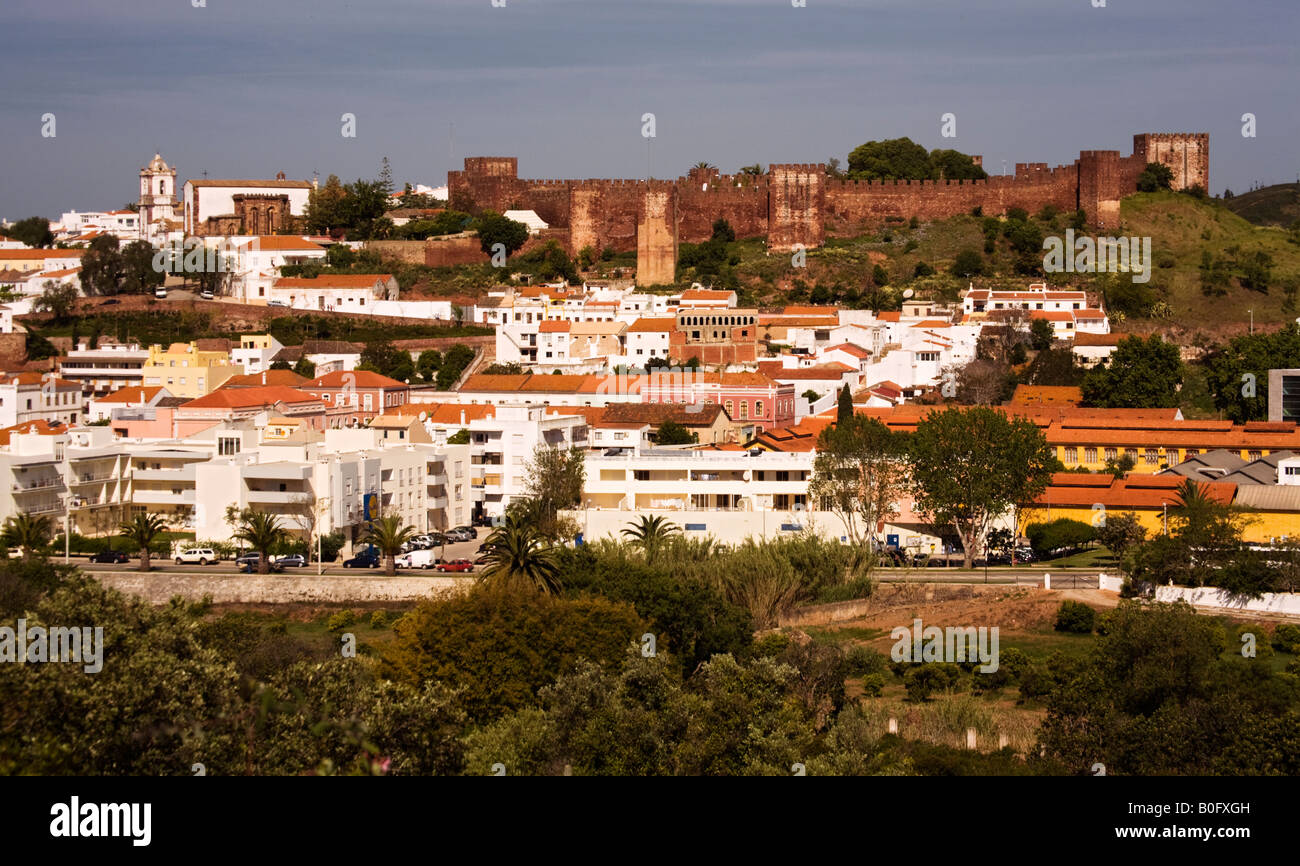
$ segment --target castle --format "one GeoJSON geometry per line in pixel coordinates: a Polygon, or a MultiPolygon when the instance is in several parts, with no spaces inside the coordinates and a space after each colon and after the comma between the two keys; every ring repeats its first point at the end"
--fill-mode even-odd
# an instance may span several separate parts
{"type": "MultiPolygon", "coordinates": [[[[726,218],[738,237],[765,236],[770,252],[784,252],[821,246],[829,225],[851,227],[878,224],[890,219],[942,219],[981,208],[984,215],[1001,215],[1014,206],[1034,213],[1049,204],[1068,211],[1082,209],[1097,229],[1117,228],[1121,198],[1136,191],[1137,178],[1149,162],[1165,164],[1173,171],[1173,189],[1209,188],[1209,137],[1207,133],[1135,134],[1132,155],[1106,150],[1082,151],[1073,164],[1049,169],[1046,163],[1016,163],[1015,174],[970,181],[859,181],[829,179],[822,164],[772,164],[766,176],[722,175],[715,169],[696,168],[678,180],[530,180],[518,178],[516,157],[473,157],[464,159],[464,169],[447,173],[450,201],[503,212],[508,209],[532,209],[552,227],[545,234],[560,241],[571,255],[588,246],[595,250],[637,251],[637,282],[644,285],[673,283],[678,242],[697,243],[709,239],[715,219],[726,218]]],[[[430,244],[428,265],[441,264],[430,244]]]]}

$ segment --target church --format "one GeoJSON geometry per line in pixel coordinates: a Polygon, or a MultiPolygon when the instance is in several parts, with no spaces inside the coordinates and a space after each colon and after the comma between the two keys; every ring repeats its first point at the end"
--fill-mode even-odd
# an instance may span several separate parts
{"type": "Polygon", "coordinates": [[[139,238],[154,243],[165,243],[173,233],[178,233],[182,227],[176,211],[178,205],[175,197],[177,169],[168,165],[158,152],[148,164],[140,169],[140,193],[137,210],[139,238]]]}
{"type": "Polygon", "coordinates": [[[313,182],[287,180],[281,171],[274,180],[190,180],[185,183],[183,191],[184,234],[201,236],[266,235],[298,231],[310,194],[316,186],[313,182]]]}

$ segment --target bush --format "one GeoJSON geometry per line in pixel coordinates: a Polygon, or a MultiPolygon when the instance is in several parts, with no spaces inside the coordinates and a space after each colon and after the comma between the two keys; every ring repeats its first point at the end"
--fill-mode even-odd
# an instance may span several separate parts
{"type": "Polygon", "coordinates": [[[883,684],[883,676],[889,669],[889,657],[884,654],[863,646],[854,646],[847,652],[847,668],[850,676],[881,674],[883,684]]]}
{"type": "Polygon", "coordinates": [[[885,677],[881,674],[877,673],[864,676],[862,682],[864,695],[870,697],[879,697],[882,693],[885,682],[885,677]]]}
{"type": "Polygon", "coordinates": [[[1290,624],[1279,624],[1274,630],[1272,638],[1272,644],[1275,649],[1300,655],[1300,625],[1290,624]]]}
{"type": "Polygon", "coordinates": [[[1090,634],[1094,631],[1096,615],[1094,610],[1089,606],[1081,602],[1067,600],[1062,602],[1058,610],[1055,625],[1057,631],[1081,634],[1090,634]]]}
{"type": "Polygon", "coordinates": [[[932,694],[955,686],[960,676],[955,666],[944,663],[924,663],[909,670],[904,677],[905,686],[909,700],[923,702],[929,699],[932,694]]]}
{"type": "Polygon", "coordinates": [[[369,622],[371,628],[378,630],[386,629],[388,625],[388,619],[386,611],[381,609],[373,612],[370,617],[369,622]]]}
{"type": "Polygon", "coordinates": [[[327,619],[327,629],[333,632],[339,632],[346,628],[355,624],[357,620],[356,614],[350,608],[336,612],[327,619]]]}

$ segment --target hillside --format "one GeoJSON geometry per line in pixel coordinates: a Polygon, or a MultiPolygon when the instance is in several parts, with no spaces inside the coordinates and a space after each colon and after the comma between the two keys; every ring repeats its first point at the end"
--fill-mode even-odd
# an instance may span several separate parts
{"type": "Polygon", "coordinates": [[[1225,199],[1223,203],[1232,212],[1257,225],[1273,225],[1288,226],[1300,218],[1300,182],[1273,185],[1225,199]]]}

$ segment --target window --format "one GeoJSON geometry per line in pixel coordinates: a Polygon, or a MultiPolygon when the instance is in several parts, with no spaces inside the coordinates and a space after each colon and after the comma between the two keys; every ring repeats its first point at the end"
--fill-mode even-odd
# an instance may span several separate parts
{"type": "Polygon", "coordinates": [[[759,400],[754,402],[754,413],[756,417],[762,417],[764,410],[764,406],[763,401],[759,400]]]}
{"type": "Polygon", "coordinates": [[[1257,450],[1253,450],[1248,452],[1250,460],[1259,460],[1262,456],[1262,452],[1257,450]]]}
{"type": "Polygon", "coordinates": [[[1076,447],[1067,447],[1065,449],[1064,462],[1071,464],[1077,463],[1078,459],[1078,451],[1076,447]]]}
{"type": "Polygon", "coordinates": [[[748,415],[748,405],[745,401],[741,401],[739,405],[739,419],[747,419],[748,415]]]}
{"type": "Polygon", "coordinates": [[[725,409],[729,417],[734,417],[735,414],[733,401],[727,400],[724,405],[725,405],[725,409]]]}
{"type": "Polygon", "coordinates": [[[1097,462],[1097,449],[1094,447],[1085,448],[1085,463],[1094,464],[1097,462]]]}
{"type": "Polygon", "coordinates": [[[220,437],[218,441],[218,452],[220,456],[230,456],[239,453],[240,449],[240,440],[236,437],[220,437]]]}
{"type": "Polygon", "coordinates": [[[1105,454],[1105,459],[1108,461],[1117,459],[1117,449],[1113,447],[1107,447],[1104,452],[1105,454]]]}
{"type": "Polygon", "coordinates": [[[1154,448],[1147,448],[1144,455],[1145,461],[1148,465],[1155,465],[1158,461],[1158,450],[1154,448]]]}

